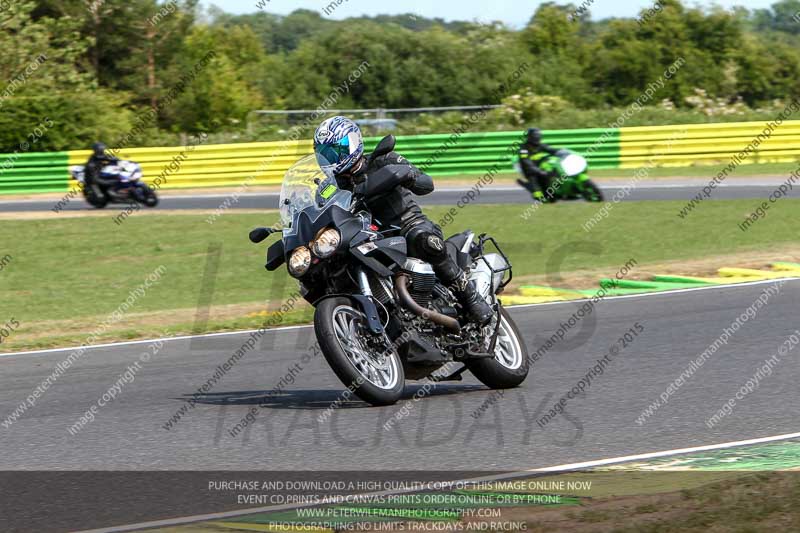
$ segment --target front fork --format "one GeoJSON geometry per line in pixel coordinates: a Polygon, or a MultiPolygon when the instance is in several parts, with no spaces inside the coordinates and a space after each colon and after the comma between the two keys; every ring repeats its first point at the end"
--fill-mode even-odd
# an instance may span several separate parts
{"type": "Polygon", "coordinates": [[[385,330],[380,320],[379,312],[375,303],[373,295],[366,272],[364,271],[363,267],[358,267],[356,271],[356,280],[359,286],[360,294],[353,294],[352,298],[359,304],[367,319],[368,330],[375,335],[382,335],[385,330]]]}

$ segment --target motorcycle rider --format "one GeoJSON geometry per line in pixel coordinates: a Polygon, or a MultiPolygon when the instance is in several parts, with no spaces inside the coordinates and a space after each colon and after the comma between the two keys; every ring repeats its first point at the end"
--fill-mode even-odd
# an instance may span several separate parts
{"type": "Polygon", "coordinates": [[[439,279],[451,289],[472,320],[482,325],[488,324],[494,314],[492,308],[478,293],[466,274],[448,254],[441,228],[425,216],[412,195],[427,195],[434,190],[433,179],[394,151],[381,155],[365,155],[362,134],[357,124],[346,117],[338,116],[326,120],[319,126],[314,135],[314,146],[317,159],[324,173],[335,178],[339,187],[346,190],[356,190],[364,194],[366,203],[377,224],[385,229],[393,225],[401,228],[400,233],[407,241],[409,256],[431,263],[439,279]]]}
{"type": "Polygon", "coordinates": [[[115,177],[106,178],[101,175],[102,169],[106,166],[119,163],[119,159],[107,153],[107,146],[103,143],[99,141],[92,144],[92,154],[87,162],[85,166],[85,178],[87,185],[96,184],[104,189],[110,189],[117,185],[120,181],[115,177]]]}
{"type": "Polygon", "coordinates": [[[518,179],[518,183],[531,193],[533,198],[540,201],[554,201],[553,192],[550,188],[553,179],[558,177],[558,173],[545,171],[540,167],[546,158],[556,154],[557,150],[548,145],[542,143],[542,131],[537,128],[531,128],[527,130],[526,143],[520,146],[519,153],[520,162],[526,181],[518,179]]]}

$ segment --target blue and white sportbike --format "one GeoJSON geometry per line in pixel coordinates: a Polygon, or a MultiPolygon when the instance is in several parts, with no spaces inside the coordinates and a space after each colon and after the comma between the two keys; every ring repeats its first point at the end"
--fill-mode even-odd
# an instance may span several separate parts
{"type": "Polygon", "coordinates": [[[100,173],[103,183],[86,183],[85,166],[81,165],[70,167],[72,178],[81,183],[84,196],[89,204],[97,208],[103,208],[110,203],[113,204],[138,202],[148,207],[155,207],[158,203],[158,198],[154,190],[142,180],[143,173],[141,166],[137,163],[129,161],[119,161],[114,164],[107,165],[101,169],[100,173]]]}

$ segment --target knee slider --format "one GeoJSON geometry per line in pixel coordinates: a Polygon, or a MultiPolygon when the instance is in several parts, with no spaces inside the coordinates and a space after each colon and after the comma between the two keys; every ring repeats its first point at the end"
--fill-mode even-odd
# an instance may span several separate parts
{"type": "Polygon", "coordinates": [[[446,254],[445,249],[445,244],[442,238],[435,234],[426,232],[419,235],[419,243],[424,252],[431,257],[440,257],[446,254]]]}

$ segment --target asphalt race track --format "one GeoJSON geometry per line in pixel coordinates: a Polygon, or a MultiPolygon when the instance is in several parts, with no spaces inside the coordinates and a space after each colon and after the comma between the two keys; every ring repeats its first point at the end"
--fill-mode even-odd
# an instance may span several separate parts
{"type": "MultiPolygon", "coordinates": [[[[642,181],[630,190],[630,194],[618,194],[622,201],[661,200],[690,200],[700,193],[708,180],[674,180],[642,181]]],[[[714,190],[711,199],[766,199],[786,178],[751,179],[746,182],[725,183],[714,190]]],[[[231,195],[210,192],[206,194],[162,196],[157,210],[217,209],[231,195]]],[[[479,198],[470,204],[530,204],[530,197],[521,187],[507,186],[489,186],[481,189],[479,198]]],[[[228,205],[232,209],[272,209],[277,208],[279,193],[244,193],[239,196],[238,201],[228,205]]],[[[419,198],[422,205],[456,205],[471,188],[464,187],[443,186],[429,196],[419,198]]],[[[34,200],[30,201],[0,201],[0,212],[15,212],[48,211],[55,207],[55,200],[34,200]]],[[[618,180],[607,181],[597,180],[608,201],[621,191],[625,183],[618,180]]],[[[64,207],[63,211],[86,211],[92,209],[79,196],[64,207]]],[[[108,209],[124,209],[124,204],[110,205],[108,209]]]]}
{"type": "MultiPolygon", "coordinates": [[[[606,299],[535,364],[524,386],[498,397],[468,375],[464,381],[437,385],[430,396],[414,401],[417,384],[407,386],[405,399],[393,407],[373,408],[352,399],[326,415],[326,409],[341,396],[343,388],[321,357],[313,357],[313,330],[303,327],[271,330],[168,431],[163,426],[245,341],[247,332],[165,341],[160,349],[150,349],[150,342],[95,347],[89,350],[13,425],[0,427],[0,470],[410,470],[517,470],[798,432],[800,351],[782,357],[780,366],[711,430],[705,421],[723,406],[798,327],[797,303],[800,298],[800,280],[790,280],[749,320],[643,425],[635,420],[698,355],[709,347],[773,282],[606,299]],[[573,386],[638,322],[645,330],[624,347],[582,396],[567,403],[565,413],[542,428],[535,422],[573,386]],[[156,352],[94,417],[74,435],[67,430],[146,353],[156,352]],[[255,421],[235,437],[229,433],[252,408],[258,410],[255,421]],[[273,392],[281,381],[288,384],[281,394],[273,392]]],[[[0,421],[5,419],[70,353],[70,349],[46,352],[2,355],[3,371],[0,381],[0,421]]],[[[581,305],[573,302],[514,308],[512,312],[531,352],[541,346],[581,305]]]]}

